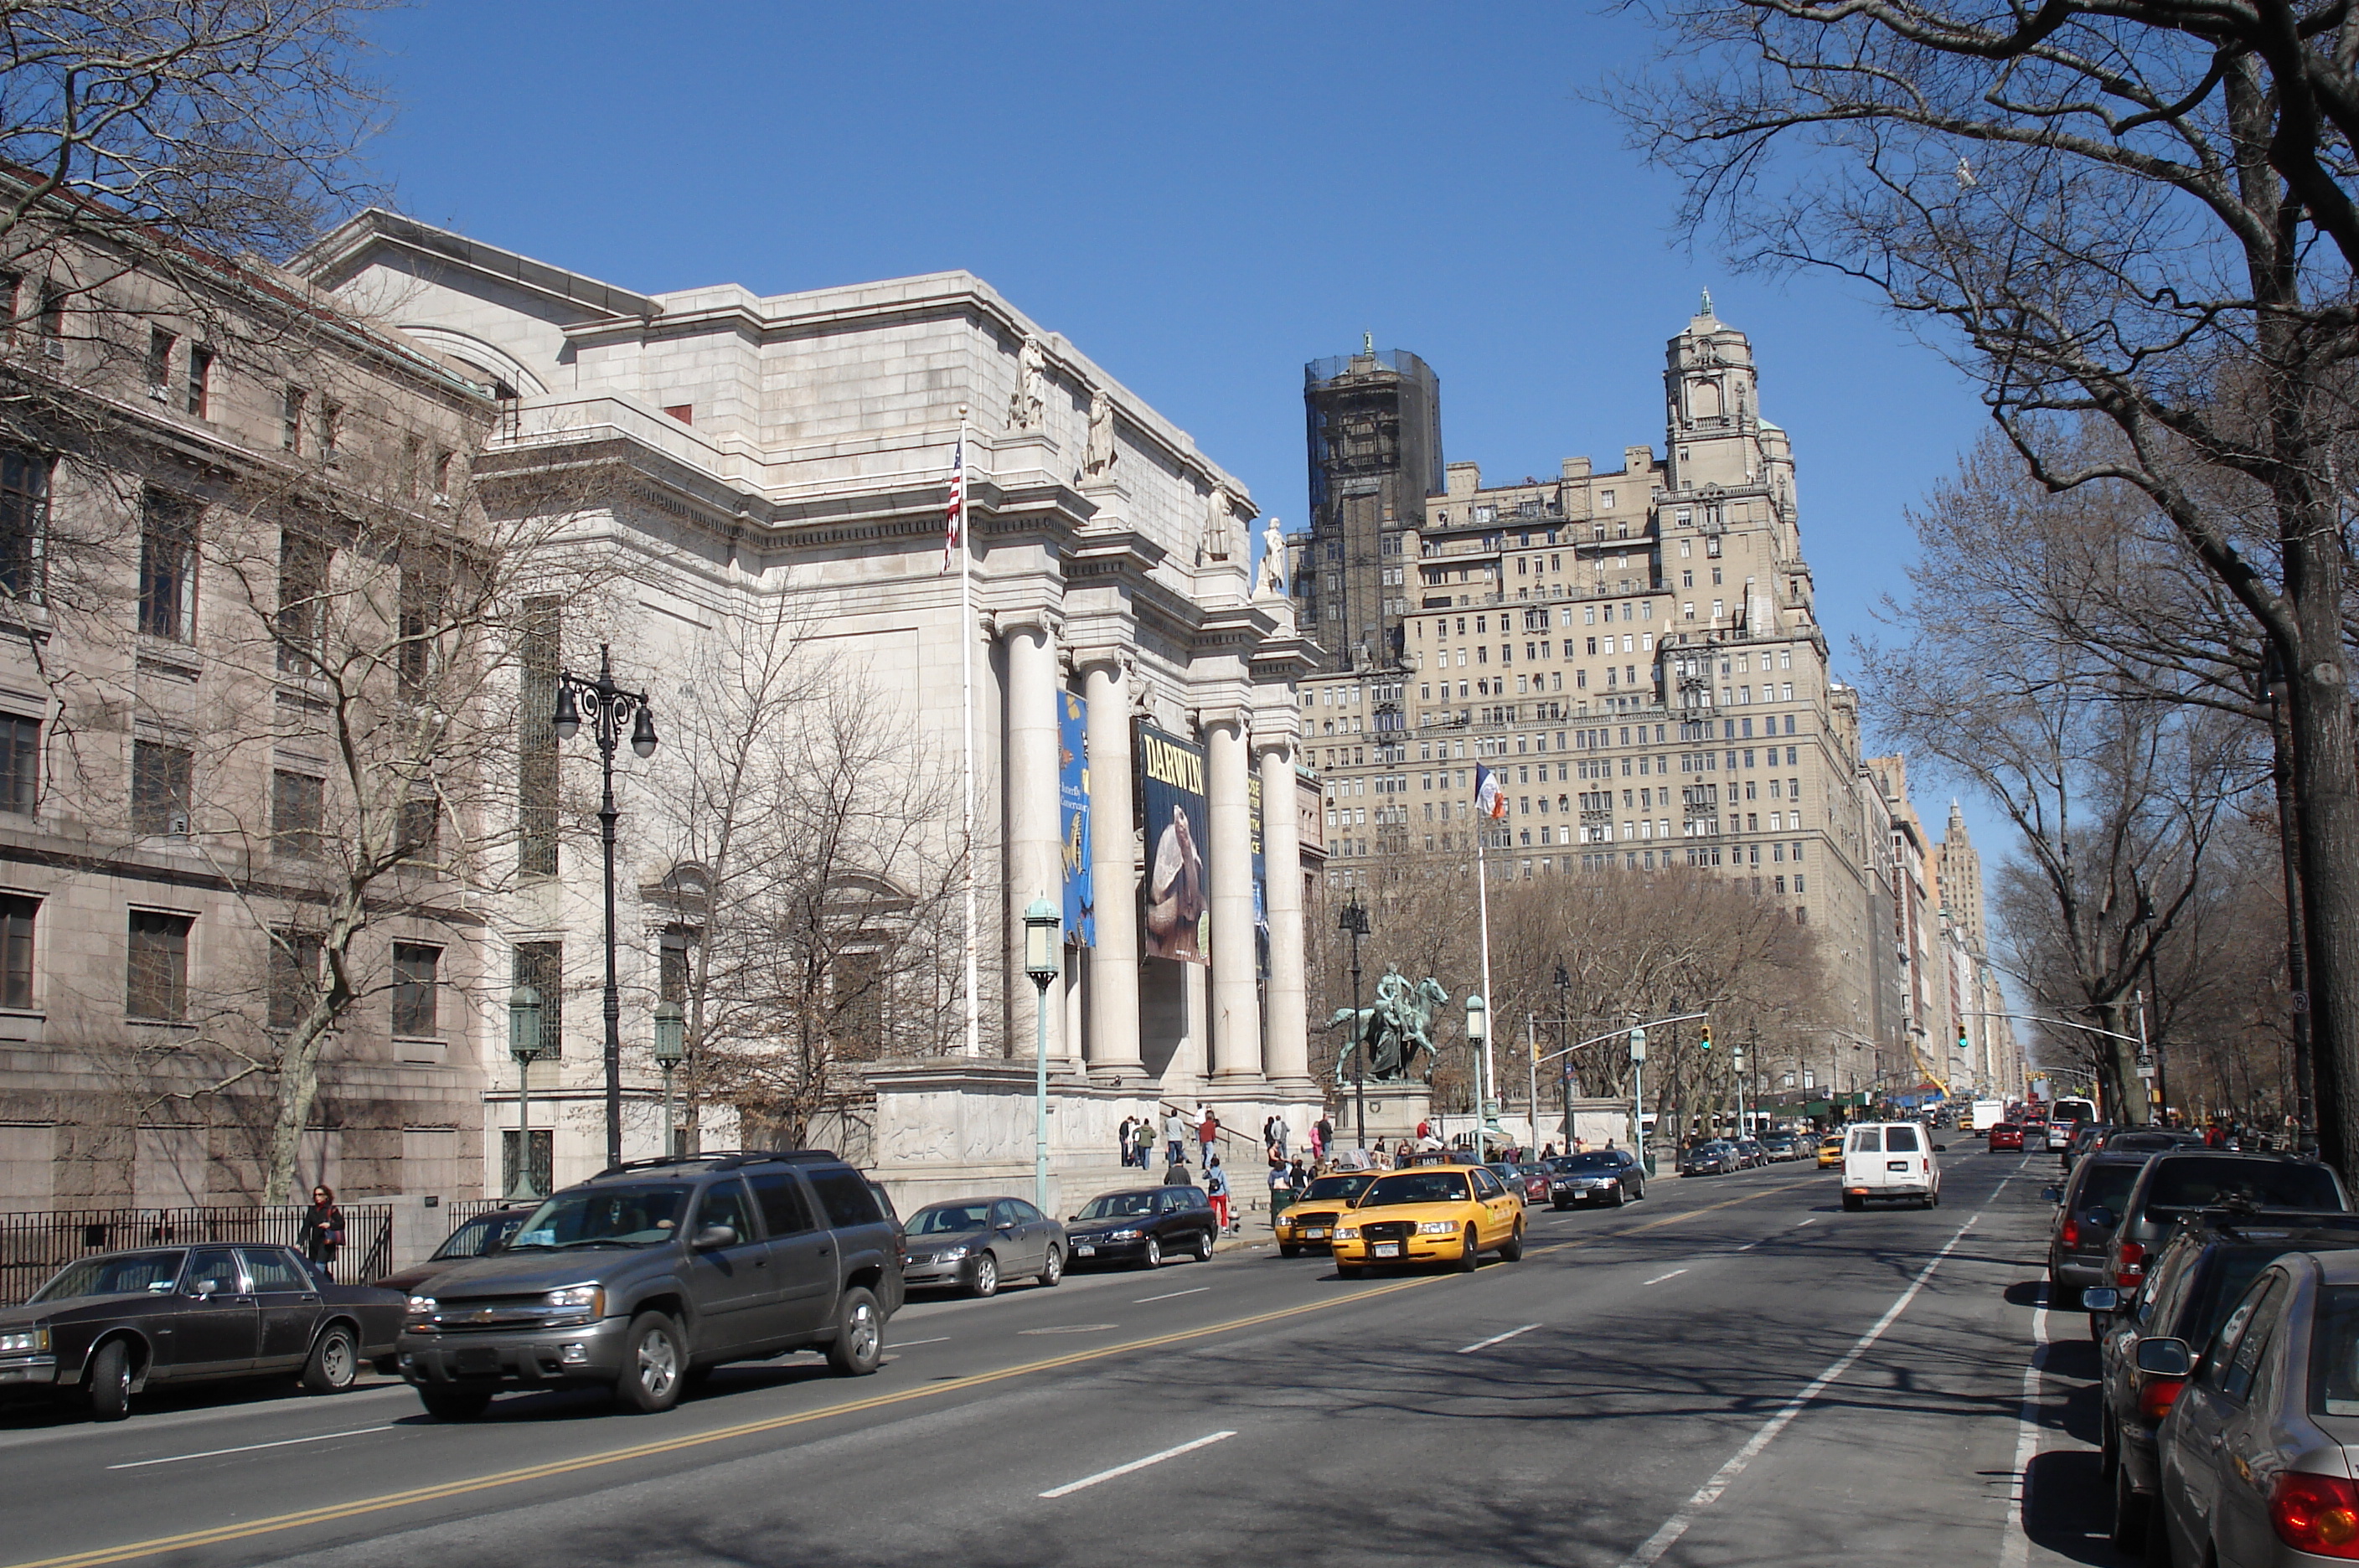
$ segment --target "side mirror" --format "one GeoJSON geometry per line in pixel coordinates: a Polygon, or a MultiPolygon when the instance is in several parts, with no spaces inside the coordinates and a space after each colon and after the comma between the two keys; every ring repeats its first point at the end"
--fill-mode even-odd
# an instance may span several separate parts
{"type": "Polygon", "coordinates": [[[2153,1337],[2141,1340],[2136,1346],[2134,1362],[2139,1372],[2157,1377],[2183,1378],[2192,1374],[2194,1357],[2185,1340],[2170,1337],[2153,1337]]]}
{"type": "Polygon", "coordinates": [[[702,1228],[694,1236],[691,1245],[696,1250],[702,1250],[729,1247],[737,1244],[739,1237],[734,1227],[725,1225],[712,1225],[702,1228]]]}
{"type": "Polygon", "coordinates": [[[211,1279],[203,1279],[193,1282],[190,1293],[199,1299],[207,1299],[217,1293],[219,1287],[218,1281],[211,1279]]]}
{"type": "Polygon", "coordinates": [[[2040,1189],[2040,1198],[2054,1204],[2060,1204],[2063,1201],[2063,1192],[2060,1186],[2050,1185],[2040,1189]]]}
{"type": "Polygon", "coordinates": [[[995,1227],[1001,1232],[1006,1232],[1013,1231],[1016,1227],[1013,1221],[1002,1221],[995,1227]]]}
{"type": "Polygon", "coordinates": [[[2091,1312],[2111,1312],[2118,1310],[2120,1303],[2120,1292],[2113,1287],[2088,1287],[2080,1291],[2082,1307],[2091,1312]]]}
{"type": "Polygon", "coordinates": [[[1932,1147],[1933,1152],[1946,1152],[1948,1145],[1940,1143],[1933,1143],[1932,1147]]]}
{"type": "Polygon", "coordinates": [[[2101,1205],[2091,1208],[2084,1212],[2083,1220],[2091,1225],[2109,1229],[2116,1224],[2115,1217],[2109,1209],[2101,1205]]]}

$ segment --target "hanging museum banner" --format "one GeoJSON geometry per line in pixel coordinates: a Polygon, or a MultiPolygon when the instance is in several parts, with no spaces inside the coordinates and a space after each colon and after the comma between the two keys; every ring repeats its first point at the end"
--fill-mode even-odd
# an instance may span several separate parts
{"type": "Polygon", "coordinates": [[[1261,774],[1256,770],[1248,773],[1249,827],[1256,974],[1266,980],[1270,973],[1270,930],[1267,911],[1264,829],[1264,796],[1261,774]]]}
{"type": "Polygon", "coordinates": [[[1060,821],[1064,938],[1067,942],[1084,947],[1094,946],[1094,906],[1092,873],[1090,776],[1086,755],[1086,701],[1079,695],[1063,693],[1060,712],[1060,821]]]}
{"type": "Polygon", "coordinates": [[[1143,889],[1143,954],[1196,964],[1210,964],[1202,932],[1208,897],[1206,854],[1208,850],[1205,755],[1202,747],[1143,724],[1139,730],[1139,781],[1148,870],[1143,889]]]}

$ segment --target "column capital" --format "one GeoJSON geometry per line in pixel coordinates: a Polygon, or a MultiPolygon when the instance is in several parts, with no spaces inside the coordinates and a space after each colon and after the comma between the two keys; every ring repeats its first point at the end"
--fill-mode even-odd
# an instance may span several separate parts
{"type": "Polygon", "coordinates": [[[1003,639],[1036,630],[1053,642],[1061,631],[1062,617],[1055,611],[1043,606],[1006,609],[992,612],[994,636],[1003,639]]]}
{"type": "Polygon", "coordinates": [[[1082,673],[1102,666],[1109,668],[1116,677],[1127,679],[1134,670],[1136,657],[1132,649],[1117,644],[1098,644],[1083,647],[1069,647],[1068,653],[1076,672],[1082,673]]]}
{"type": "Polygon", "coordinates": [[[1192,716],[1200,732],[1208,733],[1215,727],[1235,727],[1241,737],[1248,732],[1250,711],[1240,705],[1203,706],[1194,710],[1192,716]]]}

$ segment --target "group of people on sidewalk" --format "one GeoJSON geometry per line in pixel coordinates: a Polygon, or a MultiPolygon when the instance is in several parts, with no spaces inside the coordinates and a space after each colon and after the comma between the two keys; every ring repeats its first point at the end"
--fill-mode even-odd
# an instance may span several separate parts
{"type": "MultiPolygon", "coordinates": [[[[1224,1131],[1216,1113],[1202,1105],[1185,1115],[1176,1105],[1163,1105],[1160,1117],[1125,1116],[1117,1128],[1117,1155],[1125,1167],[1151,1171],[1158,1131],[1163,1144],[1165,1184],[1196,1183],[1185,1149],[1190,1138],[1195,1142],[1205,1190],[1222,1234],[1235,1234],[1229,1171],[1222,1161],[1217,1145],[1224,1131]]],[[[1307,1188],[1332,1151],[1333,1127],[1323,1113],[1308,1131],[1309,1157],[1288,1152],[1293,1130],[1282,1116],[1272,1113],[1261,1127],[1273,1214],[1307,1188]]]]}

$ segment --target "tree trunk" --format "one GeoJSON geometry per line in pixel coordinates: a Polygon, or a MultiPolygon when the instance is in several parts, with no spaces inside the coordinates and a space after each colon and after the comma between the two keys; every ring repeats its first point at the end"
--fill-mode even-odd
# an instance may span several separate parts
{"type": "Polygon", "coordinates": [[[2293,996],[2290,1023],[2296,1148],[2307,1146],[2314,1137],[2315,1111],[2306,938],[2307,923],[2303,909],[2301,863],[2301,818],[2287,715],[2273,692],[2270,702],[2272,746],[2272,781],[2277,798],[2288,933],[2287,954],[2288,985],[2293,996]]]}
{"type": "Polygon", "coordinates": [[[2359,865],[2359,778],[2354,778],[2349,691],[2340,653],[2337,618],[2331,600],[2318,609],[2298,603],[2309,648],[2328,648],[2325,655],[2301,659],[2289,679],[2295,790],[2299,811],[2302,924],[2308,973],[2312,1082],[2321,1156],[2350,1182],[2359,1175],[2359,878],[2351,874],[2359,865]],[[2308,635],[2312,618],[2321,620],[2323,636],[2308,635]]]}
{"type": "Polygon", "coordinates": [[[274,1116],[262,1202],[277,1205],[293,1202],[299,1171],[301,1137],[317,1096],[319,1058],[333,1013],[317,1003],[289,1037],[279,1063],[276,1083],[274,1116]]]}

